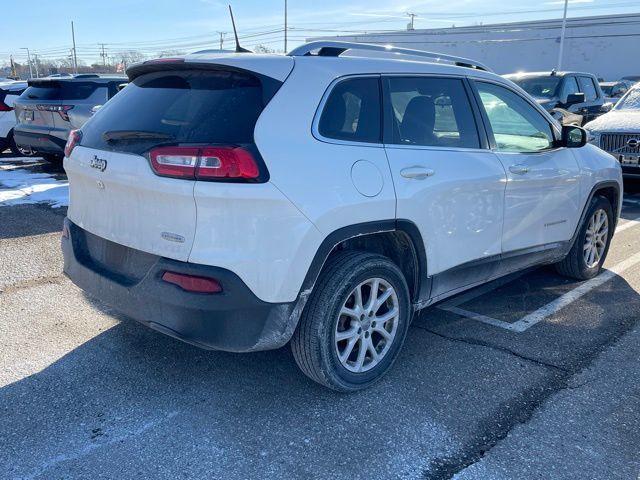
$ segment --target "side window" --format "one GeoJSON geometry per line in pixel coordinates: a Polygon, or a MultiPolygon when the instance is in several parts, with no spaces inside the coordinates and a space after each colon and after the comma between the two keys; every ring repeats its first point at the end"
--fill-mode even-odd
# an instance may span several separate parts
{"type": "Polygon", "coordinates": [[[508,89],[494,84],[482,82],[476,82],[482,106],[486,113],[498,150],[505,152],[535,152],[545,150],[553,147],[554,139],[552,127],[542,114],[520,96],[508,89]]]}
{"type": "Polygon", "coordinates": [[[324,137],[350,141],[373,143],[381,143],[381,110],[379,78],[354,78],[345,80],[335,85],[326,102],[319,123],[319,133],[324,137]]]}
{"type": "Polygon", "coordinates": [[[589,77],[579,77],[578,76],[581,90],[585,95],[585,101],[593,101],[597,99],[597,91],[593,79],[589,77]]]}
{"type": "Polygon", "coordinates": [[[462,81],[458,79],[453,79],[418,77],[394,77],[388,79],[392,122],[392,144],[466,148],[480,148],[480,143],[472,109],[462,81]]]}
{"type": "Polygon", "coordinates": [[[568,95],[573,94],[580,93],[580,89],[578,85],[577,81],[575,77],[565,77],[561,95],[560,97],[562,101],[567,101],[568,95]]]}

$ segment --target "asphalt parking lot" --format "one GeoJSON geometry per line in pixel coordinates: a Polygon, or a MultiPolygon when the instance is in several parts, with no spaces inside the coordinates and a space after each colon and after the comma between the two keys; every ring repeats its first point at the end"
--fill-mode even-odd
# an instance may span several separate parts
{"type": "Polygon", "coordinates": [[[374,388],[352,395],[335,394],[311,382],[297,369],[289,349],[241,355],[198,350],[116,315],[72,285],[61,273],[60,235],[66,182],[63,170],[36,160],[13,159],[3,154],[0,163],[0,478],[341,478],[520,479],[525,478],[638,479],[640,465],[640,194],[626,194],[622,218],[601,277],[582,283],[570,281],[543,267],[472,291],[421,312],[412,325],[404,350],[391,373],[374,388]]]}

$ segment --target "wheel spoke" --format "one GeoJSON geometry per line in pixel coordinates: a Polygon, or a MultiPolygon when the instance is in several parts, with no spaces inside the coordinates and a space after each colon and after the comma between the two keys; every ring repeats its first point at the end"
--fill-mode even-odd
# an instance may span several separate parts
{"type": "Polygon", "coordinates": [[[391,333],[388,332],[384,327],[380,326],[377,325],[374,329],[374,331],[378,333],[386,340],[390,340],[392,337],[391,333]]]}
{"type": "Polygon", "coordinates": [[[370,352],[371,356],[373,362],[377,363],[379,360],[379,355],[375,348],[373,344],[372,338],[370,335],[367,339],[366,346],[367,344],[367,350],[370,352]]]}
{"type": "Polygon", "coordinates": [[[376,304],[378,293],[380,282],[378,278],[375,278],[372,283],[369,298],[367,304],[364,308],[367,312],[372,310],[376,304]]]}
{"type": "Polygon", "coordinates": [[[361,285],[360,285],[355,288],[355,289],[353,293],[355,302],[354,307],[357,309],[361,309],[363,308],[362,297],[361,285]]]}
{"type": "Polygon", "coordinates": [[[359,338],[359,344],[358,342],[359,347],[358,354],[355,366],[356,367],[356,371],[361,371],[364,365],[365,356],[366,354],[367,348],[364,342],[365,338],[362,336],[360,337],[359,338]]]}
{"type": "Polygon", "coordinates": [[[343,306],[340,312],[340,315],[345,315],[359,320],[359,316],[357,312],[353,309],[343,306]]]}
{"type": "Polygon", "coordinates": [[[349,339],[353,337],[358,335],[358,329],[354,327],[351,328],[343,331],[338,332],[337,331],[335,336],[336,342],[338,342],[349,339]]]}
{"type": "Polygon", "coordinates": [[[379,309],[388,299],[394,292],[393,288],[389,287],[384,291],[376,301],[373,308],[373,312],[375,315],[379,309]]]}
{"type": "Polygon", "coordinates": [[[339,353],[339,357],[340,361],[344,364],[347,360],[351,354],[356,343],[358,342],[359,338],[360,337],[356,336],[351,338],[342,353],[339,353]]]}
{"type": "Polygon", "coordinates": [[[392,309],[380,316],[375,317],[377,322],[380,324],[383,324],[392,319],[398,316],[398,309],[394,307],[393,309],[392,309]]]}

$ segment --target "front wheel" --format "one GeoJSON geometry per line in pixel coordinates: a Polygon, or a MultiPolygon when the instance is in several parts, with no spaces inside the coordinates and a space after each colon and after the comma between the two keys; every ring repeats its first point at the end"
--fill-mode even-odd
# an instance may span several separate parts
{"type": "Polygon", "coordinates": [[[556,269],[560,274],[580,280],[585,280],[595,277],[600,271],[607,255],[614,228],[614,217],[610,202],[604,197],[596,196],[591,201],[587,214],[572,248],[567,256],[561,261],[556,264],[556,269]]]}
{"type": "Polygon", "coordinates": [[[410,321],[411,310],[408,289],[403,273],[389,258],[375,254],[354,251],[340,252],[328,261],[307,304],[291,342],[294,357],[301,370],[314,381],[332,389],[345,392],[367,388],[381,378],[392,366],[403,344],[410,321]]]}

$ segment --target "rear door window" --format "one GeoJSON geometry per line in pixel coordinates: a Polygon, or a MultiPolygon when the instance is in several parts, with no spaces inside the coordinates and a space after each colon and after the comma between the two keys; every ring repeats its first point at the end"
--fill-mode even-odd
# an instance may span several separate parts
{"type": "Polygon", "coordinates": [[[261,81],[255,76],[238,72],[190,70],[188,71],[154,72],[141,75],[114,96],[83,128],[82,145],[96,149],[142,153],[159,144],[242,144],[253,143],[253,133],[256,122],[264,107],[261,81]]]}
{"type": "Polygon", "coordinates": [[[597,99],[597,91],[593,79],[589,77],[585,77],[581,76],[582,77],[578,77],[580,86],[582,91],[585,95],[585,101],[593,101],[597,99]]]}
{"type": "Polygon", "coordinates": [[[480,148],[480,143],[471,105],[461,79],[414,77],[390,77],[388,81],[391,110],[390,115],[392,119],[392,144],[463,148],[480,148]]]}
{"type": "Polygon", "coordinates": [[[565,102],[571,93],[572,94],[580,93],[580,89],[577,82],[575,77],[566,77],[564,81],[561,97],[565,102]]]}
{"type": "Polygon", "coordinates": [[[371,143],[381,143],[381,107],[379,79],[374,77],[347,79],[335,85],[326,102],[318,126],[319,133],[324,137],[348,141],[371,143]]]}

